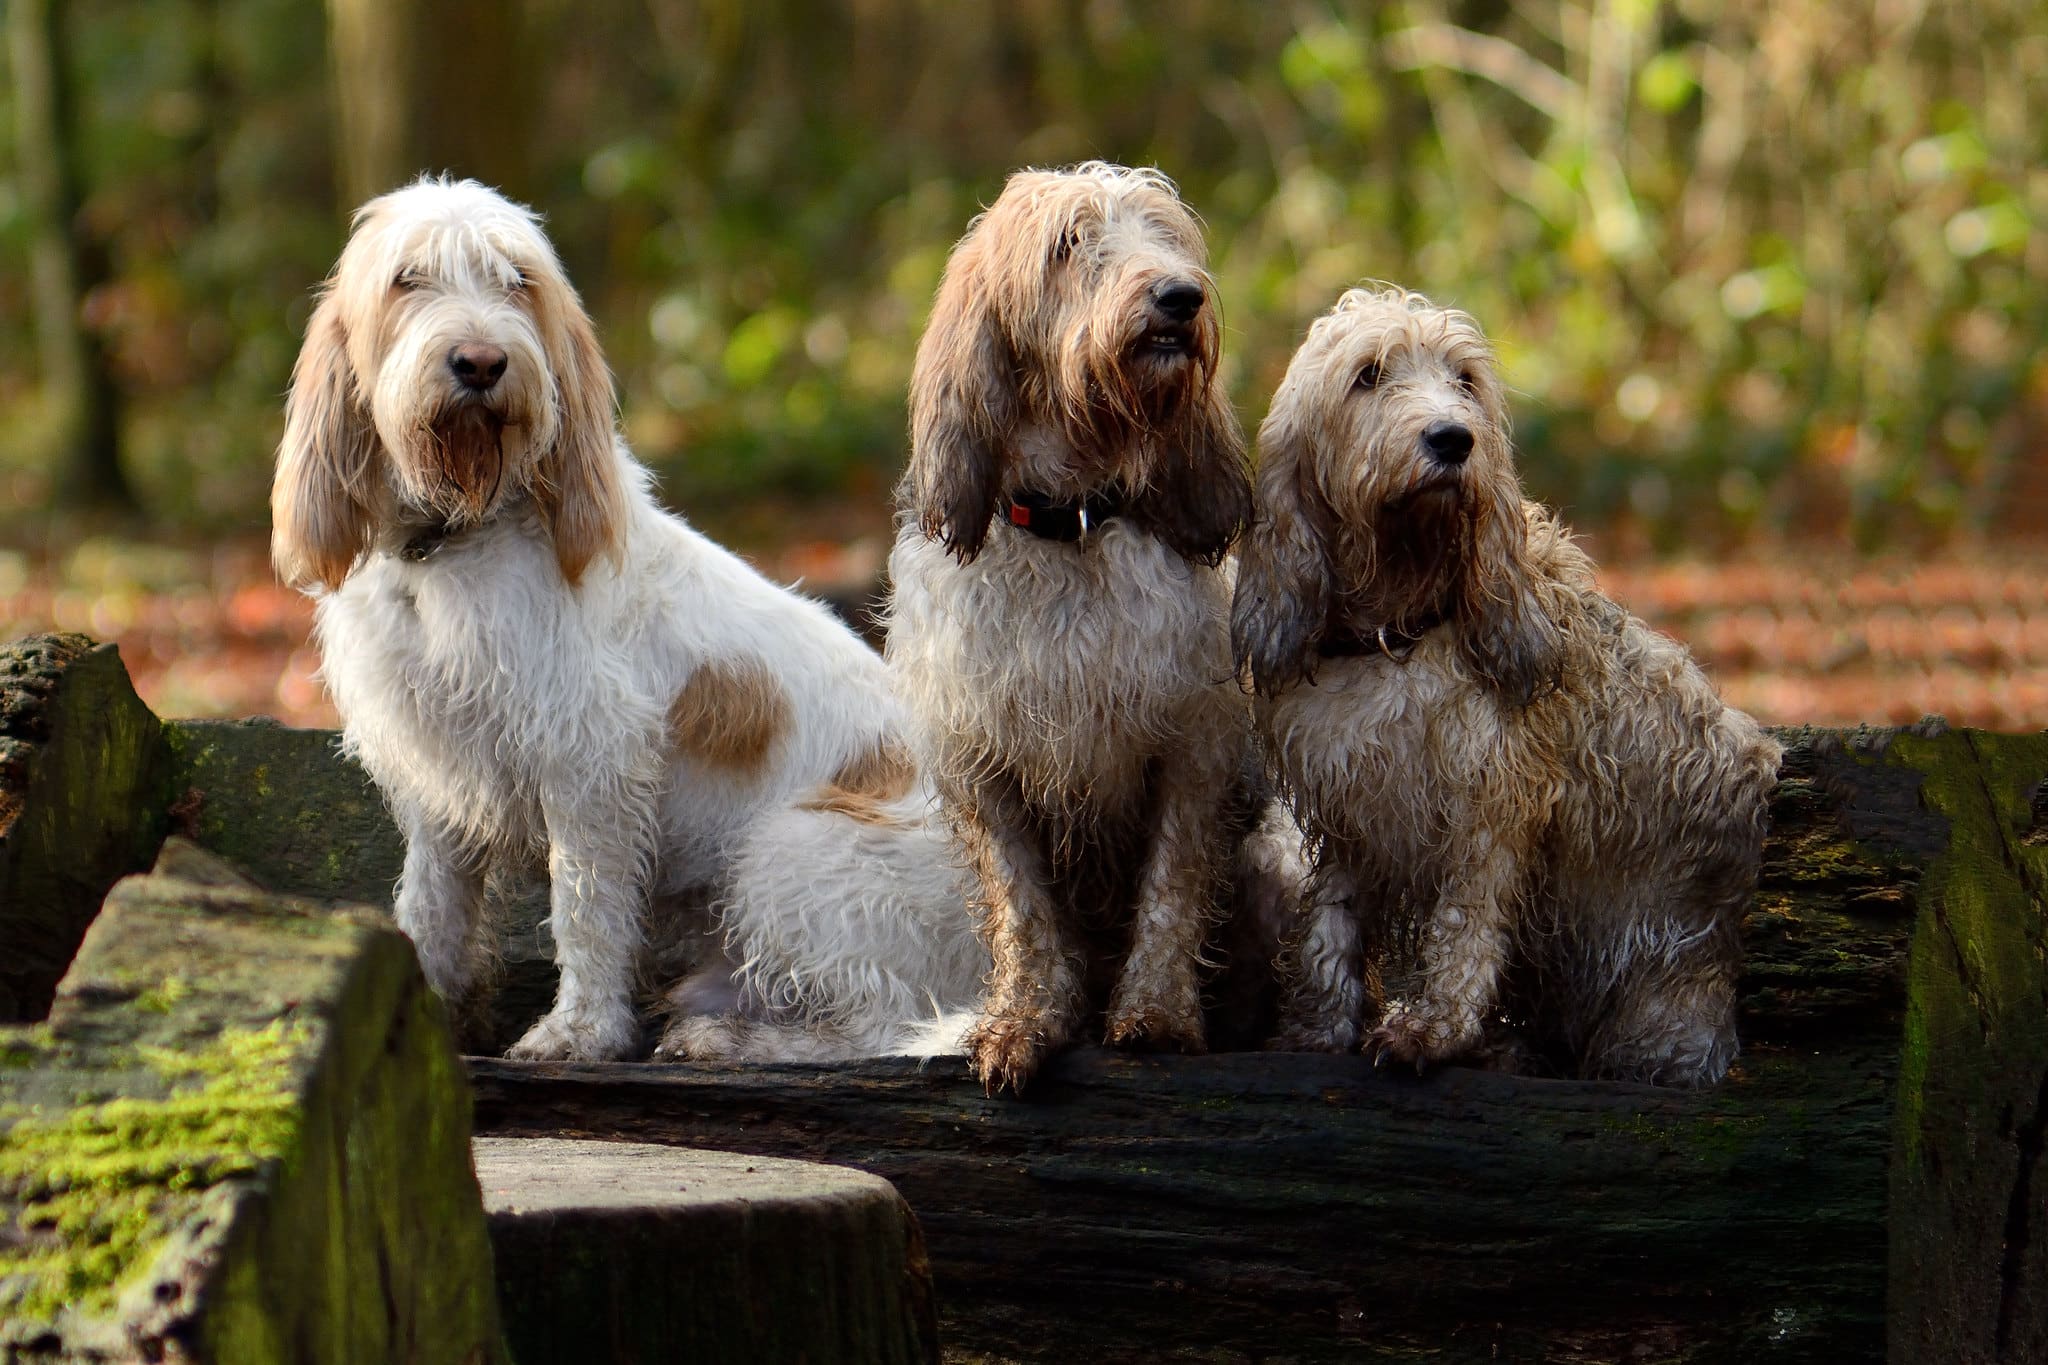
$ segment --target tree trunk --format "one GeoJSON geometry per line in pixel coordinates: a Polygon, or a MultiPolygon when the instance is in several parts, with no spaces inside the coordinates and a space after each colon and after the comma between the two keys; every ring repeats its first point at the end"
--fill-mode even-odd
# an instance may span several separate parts
{"type": "Polygon", "coordinates": [[[537,91],[528,66],[527,17],[524,4],[489,4],[479,0],[329,0],[331,55],[338,114],[340,190],[351,207],[421,175],[445,173],[481,180],[520,200],[531,196],[527,146],[537,91]]]}
{"type": "Polygon", "coordinates": [[[31,230],[30,269],[43,383],[55,434],[53,500],[62,507],[131,511],[136,505],[120,463],[120,397],[101,338],[84,322],[83,303],[88,292],[107,278],[105,253],[78,224],[82,196],[76,160],[75,108],[69,76],[63,11],[53,0],[12,0],[7,11],[8,40],[15,85],[14,111],[20,176],[31,230]]]}

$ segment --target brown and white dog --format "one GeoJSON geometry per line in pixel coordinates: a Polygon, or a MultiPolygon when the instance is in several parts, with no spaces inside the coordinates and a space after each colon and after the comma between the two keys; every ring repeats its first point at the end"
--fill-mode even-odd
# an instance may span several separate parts
{"type": "Polygon", "coordinates": [[[1097,1010],[1110,1043],[1203,1047],[1201,966],[1211,927],[1226,900],[1249,741],[1249,708],[1233,677],[1228,638],[1229,583],[1218,566],[1248,513],[1250,494],[1241,433],[1217,378],[1221,329],[1200,226],[1161,173],[1090,163],[1064,171],[1020,170],[954,249],[917,355],[911,389],[912,458],[900,487],[887,656],[918,722],[923,756],[970,862],[993,972],[982,1015],[967,1042],[972,1065],[988,1088],[1022,1088],[1048,1054],[1072,1041],[1097,1010]]]}
{"type": "Polygon", "coordinates": [[[637,1049],[636,973],[653,921],[720,898],[724,948],[671,1004],[728,1015],[760,1057],[820,1058],[917,1049],[917,1025],[934,1013],[973,1008],[985,964],[942,839],[921,832],[922,791],[907,740],[908,719],[878,658],[824,607],[773,584],[660,506],[615,429],[613,386],[590,323],[533,214],[476,183],[426,179],[365,205],[314,314],[293,376],[273,492],[273,555],[280,574],[319,598],[315,629],[346,742],[380,787],[408,843],[395,909],[434,989],[460,1004],[489,963],[483,908],[488,874],[545,871],[561,985],[554,1007],[511,1050],[515,1058],[609,1060],[637,1049]],[[890,850],[916,877],[877,879],[832,809],[894,810],[890,850]]]}
{"type": "Polygon", "coordinates": [[[1400,290],[1353,290],[1309,329],[1259,432],[1258,517],[1242,548],[1233,616],[1236,654],[1259,692],[1258,728],[1316,851],[1283,1047],[1367,1050],[1419,1065],[1468,1055],[1502,1014],[1530,1022],[1566,1066],[1587,1075],[1690,1085],[1718,1080],[1734,1056],[1740,915],[1754,888],[1779,749],[1747,715],[1725,706],[1684,650],[1598,592],[1591,563],[1547,510],[1522,499],[1492,354],[1472,319],[1400,290]],[[1387,1000],[1373,999],[1383,965],[1387,1000]]]}

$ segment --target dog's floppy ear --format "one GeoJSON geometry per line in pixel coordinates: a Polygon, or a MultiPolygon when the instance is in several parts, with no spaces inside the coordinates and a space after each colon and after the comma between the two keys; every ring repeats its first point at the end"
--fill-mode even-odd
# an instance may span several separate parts
{"type": "Polygon", "coordinates": [[[1129,512],[1135,521],[1186,558],[1212,564],[1220,562],[1251,516],[1252,494],[1243,436],[1222,385],[1211,379],[1190,402],[1154,466],[1148,484],[1132,501],[1129,512]]]}
{"type": "Polygon", "coordinates": [[[370,416],[356,388],[337,299],[331,292],[315,308],[293,371],[286,406],[286,428],[278,452],[272,491],[272,560],[281,579],[294,586],[340,587],[372,536],[371,477],[380,447],[370,416]]]}
{"type": "Polygon", "coordinates": [[[1270,696],[1299,680],[1312,680],[1314,654],[1328,627],[1331,612],[1333,568],[1328,540],[1331,511],[1313,476],[1312,437],[1284,399],[1277,400],[1259,432],[1258,495],[1252,521],[1241,542],[1232,616],[1232,642],[1237,667],[1259,693],[1270,696]]]}
{"type": "Polygon", "coordinates": [[[909,399],[912,451],[897,498],[928,539],[939,539],[962,564],[973,560],[983,546],[998,497],[1008,433],[1014,429],[1019,408],[1013,350],[999,327],[985,277],[983,239],[971,233],[949,261],[915,359],[909,399]]]}
{"type": "Polygon", "coordinates": [[[601,555],[616,559],[622,548],[629,505],[616,444],[614,383],[590,321],[574,291],[563,281],[546,277],[534,280],[534,287],[545,292],[540,308],[552,324],[545,339],[555,369],[557,424],[555,439],[538,461],[536,496],[553,541],[560,572],[571,585],[577,584],[590,562],[601,555]]]}
{"type": "Polygon", "coordinates": [[[1488,505],[1488,516],[1475,528],[1476,562],[1487,567],[1485,573],[1472,575],[1460,605],[1459,647],[1468,667],[1515,706],[1525,706],[1561,685],[1566,643],[1550,598],[1556,594],[1537,571],[1528,520],[1517,492],[1488,505]]]}

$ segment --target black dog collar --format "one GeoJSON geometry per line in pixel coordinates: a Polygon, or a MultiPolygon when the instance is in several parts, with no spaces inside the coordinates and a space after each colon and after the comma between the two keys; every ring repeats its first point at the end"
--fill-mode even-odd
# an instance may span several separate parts
{"type": "Polygon", "coordinates": [[[435,555],[450,539],[460,533],[457,529],[446,523],[424,527],[408,539],[399,550],[399,557],[407,562],[416,563],[423,562],[435,555]]]}
{"type": "Polygon", "coordinates": [[[1028,491],[1019,491],[1009,495],[1007,517],[1010,524],[1041,538],[1062,542],[1078,542],[1102,522],[1122,514],[1126,496],[1121,487],[1113,484],[1076,501],[1056,501],[1046,495],[1028,491]]]}

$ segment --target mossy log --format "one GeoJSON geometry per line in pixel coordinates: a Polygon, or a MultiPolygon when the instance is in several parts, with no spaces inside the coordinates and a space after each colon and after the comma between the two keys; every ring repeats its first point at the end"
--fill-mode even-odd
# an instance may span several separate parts
{"type": "Polygon", "coordinates": [[[0,1023],[35,1021],[47,1012],[59,980],[110,887],[120,877],[147,867],[166,828],[160,789],[165,769],[160,722],[135,693],[114,646],[97,644],[82,634],[31,636],[0,649],[0,1023]]]}
{"type": "MultiPolygon", "coordinates": [[[[1422,1078],[1373,1072],[1361,1059],[1248,1054],[1185,1059],[1079,1052],[1055,1064],[1027,1100],[987,1101],[956,1062],[819,1070],[532,1066],[475,1060],[479,1126],[494,1134],[625,1138],[841,1161],[892,1178],[925,1223],[950,1347],[1010,1359],[1298,1359],[1986,1361],[2048,1360],[2048,939],[2041,888],[2048,883],[2048,737],[1955,732],[1935,723],[1909,730],[1790,731],[1762,882],[1745,926],[1744,1055],[1727,1084],[1699,1095],[1444,1069],[1422,1078]]],[[[167,724],[168,778],[138,826],[162,817],[262,868],[282,890],[387,905],[400,845],[360,771],[336,755],[332,736],[257,725],[167,724]]],[[[547,997],[545,948],[519,951],[498,1032],[516,1029],[547,997]]]]}
{"type": "Polygon", "coordinates": [[[1932,725],[1915,732],[1791,732],[1762,881],[1746,926],[1742,1061],[1724,1085],[1697,1093],[1445,1069],[1423,1077],[1374,1071],[1363,1059],[1267,1054],[1162,1059],[1082,1050],[1055,1063],[1025,1100],[985,1098],[958,1061],[823,1070],[472,1063],[480,1130],[504,1135],[587,1134],[846,1162],[890,1178],[918,1212],[930,1243],[948,1345],[999,1360],[1206,1360],[1878,1361],[1971,1361],[2040,1360],[2048,1226],[2041,1144],[2042,1037],[2048,1032],[2033,795],[2048,769],[2048,739],[1987,736],[1932,725]]]}
{"type": "Polygon", "coordinates": [[[754,1365],[758,1362],[842,1362],[846,1365],[938,1365],[930,1270],[917,1222],[889,1182],[845,1167],[666,1146],[548,1139],[478,1139],[474,1156],[490,1220],[509,1343],[521,1365],[585,1365],[592,1361],[688,1361],[696,1365],[754,1365]]]}
{"type": "Polygon", "coordinates": [[[0,1361],[443,1363],[462,1365],[504,1361],[482,1205],[469,1160],[470,1117],[462,1071],[443,1017],[405,940],[369,909],[343,910],[261,892],[213,858],[173,841],[156,874],[119,882],[85,939],[45,1023],[0,1028],[0,1361]]]}

